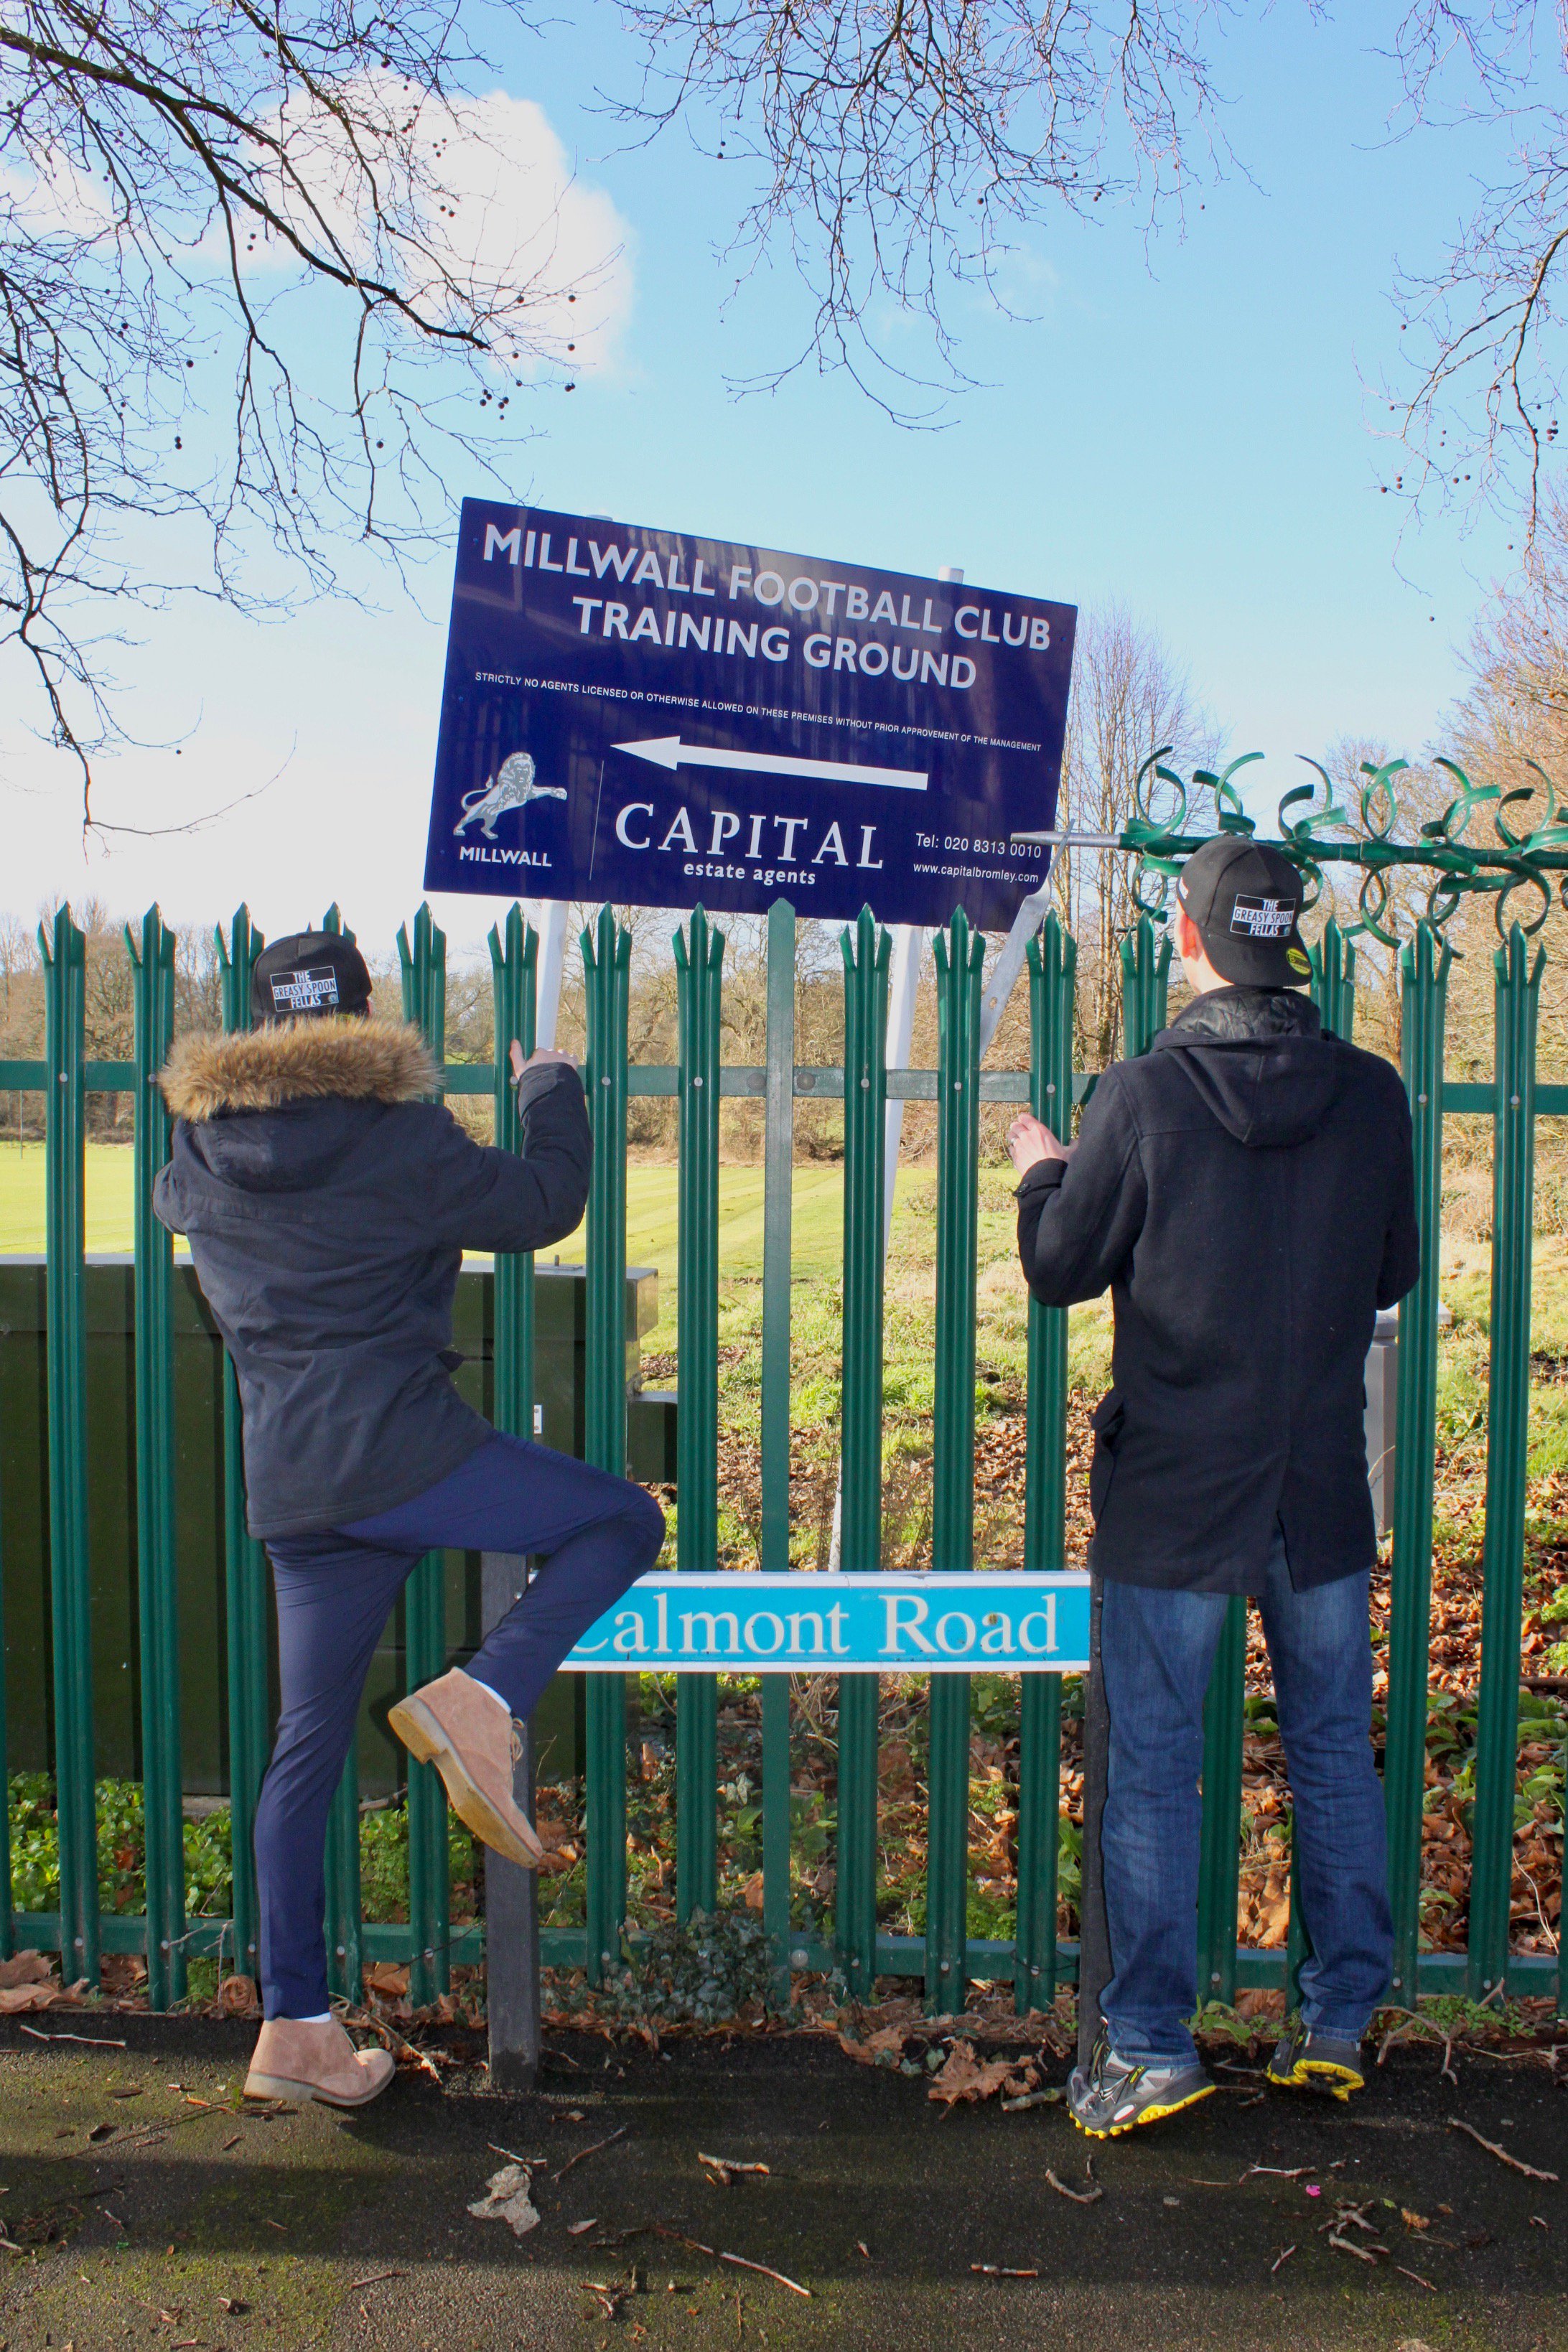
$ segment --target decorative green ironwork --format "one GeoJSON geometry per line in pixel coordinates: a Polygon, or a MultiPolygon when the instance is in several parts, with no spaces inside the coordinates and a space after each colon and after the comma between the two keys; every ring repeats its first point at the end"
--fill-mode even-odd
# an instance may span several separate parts
{"type": "MultiPolygon", "coordinates": [[[[1440,931],[1468,897],[1491,896],[1500,937],[1516,921],[1527,938],[1541,930],[1555,901],[1568,908],[1568,807],[1557,804],[1556,788],[1537,761],[1526,761],[1541,782],[1506,791],[1499,784],[1473,784],[1458,764],[1442,756],[1433,762],[1454,781],[1456,794],[1438,817],[1420,824],[1414,837],[1396,837],[1401,811],[1395,779],[1409,766],[1404,760],[1363,763],[1353,814],[1334,800],[1335,783],[1319,761],[1303,758],[1320,781],[1284,793],[1278,808],[1279,837],[1267,843],[1300,868],[1310,886],[1307,906],[1316,903],[1327,866],[1350,866],[1362,871],[1358,919],[1344,929],[1347,940],[1364,932],[1394,949],[1401,943],[1391,930],[1389,877],[1401,869],[1421,869],[1432,877],[1423,918],[1440,931]],[[1466,838],[1474,812],[1489,805],[1495,839],[1490,843],[1466,838]],[[1505,814],[1544,795],[1537,823],[1522,831],[1505,814]],[[1528,920],[1512,904],[1521,890],[1534,895],[1528,920]]],[[[1255,751],[1232,761],[1221,773],[1195,771],[1190,786],[1166,763],[1172,748],[1165,745],[1142,762],[1134,782],[1134,815],[1118,835],[1091,836],[1096,845],[1137,853],[1142,863],[1134,895],[1141,914],[1163,921],[1169,881],[1208,835],[1185,831],[1194,797],[1205,791],[1214,798],[1216,830],[1256,838],[1256,821],[1246,814],[1232,781],[1238,770],[1264,757],[1255,751]],[[1152,806],[1155,785],[1166,785],[1176,796],[1175,810],[1160,816],[1152,806]]],[[[1015,839],[1071,839],[1071,835],[1015,835],[1015,839]]]]}

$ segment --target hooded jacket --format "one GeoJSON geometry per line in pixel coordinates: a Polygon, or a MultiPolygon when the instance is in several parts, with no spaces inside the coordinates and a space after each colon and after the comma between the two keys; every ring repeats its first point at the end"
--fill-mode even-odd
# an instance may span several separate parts
{"type": "Polygon", "coordinates": [[[1368,1568],[1377,1554],[1364,1442],[1364,1365],[1377,1310],[1397,1301],[1419,1274],[1410,1121],[1405,1089],[1393,1066],[1321,1030],[1316,1007],[1298,992],[1228,987],[1197,998],[1139,1059],[1113,1065],[1094,1089],[1072,1157],[1035,1166],[1017,1189],[1019,1255],[1035,1297],[1059,1307],[1112,1290],[1115,1328],[1111,1388],[1097,1408],[1089,1497],[1097,1523],[1089,1558],[1097,1572],[1138,1585],[1233,1593],[1259,1591],[1277,1526],[1282,1529],[1292,1584],[1301,1591],[1368,1568]]]}
{"type": "Polygon", "coordinates": [[[157,1179],[153,1209],[164,1226],[188,1236],[197,1277],[235,1364],[242,1404],[249,1528],[259,1538],[321,1530],[395,1507],[446,1476],[494,1433],[453,1386],[452,1308],[463,1250],[532,1251],[562,1239],[577,1225],[587,1197],[592,1142],[581,1079],[566,1063],[538,1066],[520,1080],[521,1154],[475,1144],[446,1108],[429,1099],[437,1075],[418,1031],[399,1022],[316,1017],[226,1035],[192,1034],[178,1040],[160,1082],[174,1121],[171,1159],[157,1179]]]}

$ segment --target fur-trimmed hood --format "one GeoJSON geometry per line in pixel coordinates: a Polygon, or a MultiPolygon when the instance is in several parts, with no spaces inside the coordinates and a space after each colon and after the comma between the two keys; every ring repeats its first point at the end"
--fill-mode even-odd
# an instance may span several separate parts
{"type": "Polygon", "coordinates": [[[388,1104],[417,1100],[436,1091],[436,1067],[418,1029],[403,1022],[347,1016],[316,1016],[227,1034],[194,1033],[177,1039],[159,1080],[170,1113],[195,1125],[226,1112],[275,1110],[286,1105],[309,1100],[367,1100],[388,1104]]]}

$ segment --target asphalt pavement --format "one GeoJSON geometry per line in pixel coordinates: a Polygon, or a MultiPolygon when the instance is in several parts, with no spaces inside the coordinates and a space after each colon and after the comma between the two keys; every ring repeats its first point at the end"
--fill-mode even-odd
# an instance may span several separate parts
{"type": "Polygon", "coordinates": [[[254,2028],[231,2021],[56,2011],[0,2025],[0,2222],[10,2246],[0,2278],[0,2352],[94,2352],[135,2342],[241,2352],[395,2347],[398,2352],[584,2352],[604,2347],[978,2352],[1031,2343],[1070,2352],[1213,2347],[1233,2351],[1568,2352],[1568,2189],[1514,2168],[1452,2125],[1456,2116],[1534,2171],[1568,2176],[1568,2096],[1545,2065],[1459,2055],[1458,2085],[1440,2079],[1437,2052],[1400,2048],[1353,2103],[1268,2091],[1246,2072],[1190,2114],[1114,2143],[1089,2143],[1055,2105],[1006,2115],[996,2102],[944,2109],[920,2081],[851,2063],[831,2041],[790,2035],[680,2042],[664,2052],[554,2036],[538,2090],[526,2098],[488,2095],[480,2068],[453,2068],[443,2084],[407,2071],[363,2114],[241,2112],[238,2095],[254,2028]],[[468,2212],[509,2162],[526,2166],[536,2228],[468,2212]],[[768,2168],[717,2181],[700,2157],[768,2168]]]}

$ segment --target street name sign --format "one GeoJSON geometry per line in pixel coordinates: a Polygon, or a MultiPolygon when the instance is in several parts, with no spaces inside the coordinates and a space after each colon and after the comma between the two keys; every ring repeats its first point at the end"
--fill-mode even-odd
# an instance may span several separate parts
{"type": "Polygon", "coordinates": [[[1083,1573],[973,1572],[925,1574],[681,1573],[645,1575],[594,1624],[563,1662],[563,1668],[589,1672],[713,1671],[745,1674],[868,1671],[879,1673],[1085,1672],[1089,1661],[1089,1579],[1083,1573]]]}
{"type": "Polygon", "coordinates": [[[882,922],[944,924],[960,905],[977,927],[1003,929],[1043,879],[1049,850],[1010,836],[1055,824],[1077,612],[1058,602],[598,519],[469,499],[462,507],[425,879],[427,890],[757,912],[786,895],[803,916],[851,919],[868,902],[882,922]]]}

